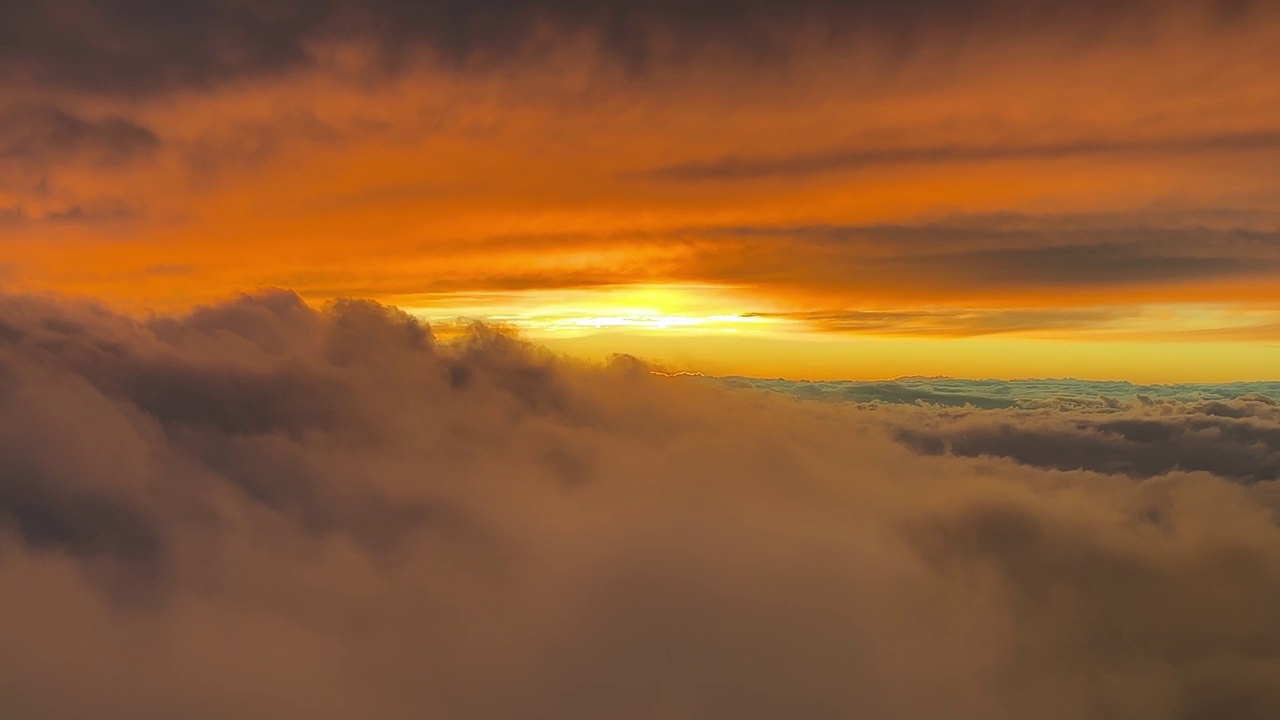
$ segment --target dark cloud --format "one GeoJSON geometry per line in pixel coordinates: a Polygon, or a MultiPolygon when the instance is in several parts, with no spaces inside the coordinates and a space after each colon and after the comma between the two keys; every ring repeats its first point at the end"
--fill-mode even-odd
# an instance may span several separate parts
{"type": "MultiPolygon", "coordinates": [[[[426,508],[411,504],[365,519],[385,501],[362,489],[358,479],[339,489],[325,484],[331,481],[313,456],[300,454],[298,443],[312,434],[334,433],[355,409],[349,387],[327,378],[323,372],[287,357],[272,365],[265,359],[284,350],[280,324],[291,318],[314,325],[318,319],[291,296],[282,295],[195,313],[183,324],[158,319],[150,329],[116,322],[119,335],[104,333],[99,312],[83,317],[42,314],[40,306],[13,316],[14,304],[0,325],[0,356],[13,403],[48,381],[67,386],[65,403],[89,403],[121,425],[114,431],[137,442],[153,442],[158,432],[170,446],[159,462],[193,463],[223,479],[234,489],[318,532],[350,532],[362,540],[396,535],[426,516],[426,508]],[[206,363],[192,362],[203,343],[221,344],[226,353],[206,363]],[[339,491],[345,500],[323,498],[339,491]]],[[[97,538],[126,534],[129,514],[98,498],[108,487],[78,491],[79,476],[58,481],[29,468],[13,477],[3,510],[30,543],[79,549],[97,538]]],[[[55,425],[41,433],[51,441],[94,443],[102,439],[73,437],[74,427],[55,425]]],[[[101,551],[132,550],[132,543],[101,543],[101,551]]],[[[164,469],[156,469],[157,477],[132,478],[135,483],[163,482],[164,469]]],[[[69,471],[69,475],[97,476],[95,469],[83,467],[69,471]]],[[[135,530],[158,546],[157,530],[135,530]]],[[[10,452],[7,456],[20,464],[27,453],[10,452]]],[[[339,312],[333,320],[337,334],[345,315],[339,312]]],[[[333,352],[347,352],[339,336],[333,352]]]]}
{"type": "Polygon", "coordinates": [[[0,108],[0,163],[45,166],[69,160],[98,165],[117,165],[152,153],[160,146],[160,139],[148,128],[121,116],[84,117],[55,106],[27,106],[0,108]]]}
{"type": "Polygon", "coordinates": [[[1065,470],[1081,469],[1148,479],[1176,471],[1202,471],[1241,482],[1280,480],[1280,382],[1156,385],[1068,380],[972,380],[945,378],[907,378],[882,382],[765,380],[733,377],[713,382],[778,392],[806,399],[880,407],[899,441],[922,453],[1007,458],[1034,467],[1065,470]],[[902,405],[917,405],[917,409],[901,409],[902,405]]]}
{"type": "Polygon", "coordinates": [[[898,248],[925,255],[952,252],[978,252],[991,249],[1042,249],[1048,242],[1063,246],[1137,246],[1175,248],[1188,254],[1195,248],[1219,252],[1273,251],[1280,234],[1280,217],[1227,208],[1203,208],[1182,213],[1136,210],[1123,213],[1046,214],[1014,213],[978,213],[928,217],[910,223],[710,226],[675,228],[661,234],[686,242],[704,238],[725,242],[740,240],[780,240],[823,247],[871,250],[873,255],[885,255],[898,248]]]}
{"type": "Polygon", "coordinates": [[[1274,276],[1280,268],[1276,242],[1280,236],[1274,228],[1185,223],[1137,214],[1133,217],[978,216],[944,219],[908,225],[829,226],[708,228],[691,232],[693,247],[707,250],[685,263],[686,272],[704,279],[833,290],[873,287],[881,297],[897,288],[917,297],[923,290],[980,293],[992,288],[1063,289],[1158,285],[1183,282],[1274,276]]]}
{"type": "Polygon", "coordinates": [[[599,367],[575,364],[482,326],[458,342],[443,343],[402,312],[351,300],[316,312],[288,293],[274,292],[203,308],[182,317],[129,318],[93,305],[0,296],[0,676],[0,707],[20,718],[419,718],[844,718],[861,715],[902,719],[1271,718],[1280,708],[1276,603],[1280,601],[1280,493],[1262,471],[1280,416],[1263,386],[1153,388],[1046,381],[1024,384],[913,378],[863,388],[890,397],[1004,399],[1015,409],[950,410],[903,405],[805,402],[756,389],[726,390],[705,379],[657,377],[632,357],[599,367]],[[1063,445],[1096,435],[1105,472],[1073,470],[1024,438],[1053,428],[1063,445]],[[1012,444],[1045,457],[964,457],[955,443],[995,446],[981,428],[1014,426],[1012,444]],[[1113,403],[1052,405],[1057,394],[1124,394],[1113,403]],[[923,452],[907,431],[937,439],[949,452],[923,452]]]}
{"type": "MultiPolygon", "coordinates": [[[[145,93],[174,87],[204,87],[232,80],[287,72],[313,63],[316,44],[354,39],[375,47],[385,63],[393,66],[414,54],[428,54],[449,63],[474,65],[503,61],[518,53],[536,52],[570,36],[587,35],[596,38],[606,57],[638,69],[659,57],[689,58],[713,46],[772,63],[787,54],[801,32],[813,41],[872,43],[904,56],[927,42],[944,42],[978,33],[996,34],[1048,30],[1087,42],[1110,29],[1138,28],[1170,12],[1170,4],[1143,0],[1120,2],[1044,0],[1029,3],[1006,0],[914,0],[910,2],[821,0],[734,2],[723,0],[663,0],[640,4],[615,0],[402,0],[243,3],[232,0],[198,0],[177,5],[155,0],[110,0],[88,4],[66,0],[14,0],[0,10],[0,75],[8,80],[115,93],[145,93]]],[[[1245,23],[1261,4],[1245,1],[1190,0],[1181,4],[1215,25],[1245,23]]]]}
{"type": "Polygon", "coordinates": [[[1219,476],[1249,482],[1280,479],[1280,417],[1274,401],[1257,403],[1262,407],[1251,407],[1247,401],[1215,402],[1208,404],[1165,407],[1166,415],[1147,412],[1119,412],[1100,417],[1030,411],[1013,411],[959,416],[943,415],[928,429],[905,427],[898,434],[904,443],[923,452],[947,452],[970,457],[989,456],[1006,457],[1031,466],[1060,469],[1080,469],[1145,478],[1162,475],[1176,470],[1209,472],[1219,476]]]}
{"type": "Polygon", "coordinates": [[[642,176],[663,180],[684,181],[718,181],[772,178],[791,178],[896,165],[961,164],[1027,160],[1042,161],[1103,156],[1152,156],[1166,158],[1172,155],[1200,153],[1243,152],[1274,152],[1280,149],[1280,132],[1269,130],[1184,137],[1128,139],[1122,140],[1087,139],[1048,143],[983,145],[976,146],[952,145],[888,148],[835,148],[813,153],[773,158],[732,157],[706,162],[679,163],[643,171],[642,176]]]}
{"type": "Polygon", "coordinates": [[[1245,257],[1226,257],[1202,254],[1172,255],[1167,247],[1153,244],[1132,243],[1121,245],[1106,244],[984,250],[935,257],[935,262],[955,269],[971,281],[1004,285],[1041,286],[1115,286],[1238,277],[1273,275],[1280,266],[1276,260],[1245,257]]]}

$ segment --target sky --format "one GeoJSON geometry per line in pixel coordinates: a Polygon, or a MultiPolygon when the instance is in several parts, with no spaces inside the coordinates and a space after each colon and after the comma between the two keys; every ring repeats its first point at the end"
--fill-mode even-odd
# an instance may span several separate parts
{"type": "Polygon", "coordinates": [[[557,352],[598,361],[625,352],[677,371],[819,380],[941,375],[975,378],[1069,377],[1149,383],[1269,380],[1280,360],[1280,7],[1250,0],[805,0],[775,1],[397,0],[246,3],[238,0],[15,0],[0,7],[0,291],[16,294],[89,299],[137,317],[183,311],[280,287],[318,307],[339,298],[372,299],[432,323],[438,337],[462,336],[471,320],[509,327],[557,352]]]}

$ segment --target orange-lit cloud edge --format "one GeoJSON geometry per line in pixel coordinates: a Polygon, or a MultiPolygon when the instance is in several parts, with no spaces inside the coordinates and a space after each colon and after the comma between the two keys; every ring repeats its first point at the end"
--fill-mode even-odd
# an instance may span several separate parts
{"type": "Polygon", "coordinates": [[[30,152],[8,155],[0,181],[1,281],[7,291],[88,295],[132,311],[178,311],[239,292],[287,286],[315,304],[343,296],[374,297],[432,322],[445,337],[461,318],[506,324],[558,351],[595,358],[622,351],[656,359],[675,370],[823,378],[904,375],[1120,377],[1143,381],[1261,379],[1280,367],[1280,92],[1280,22],[1264,7],[1246,22],[1218,27],[1189,11],[1140,31],[1122,29],[1086,42],[1052,29],[1000,34],[981,44],[928,43],[896,65],[882,46],[795,41],[785,63],[744,63],[730,53],[707,52],[695,62],[655,66],[639,77],[597,61],[591,41],[569,42],[534,61],[463,70],[424,58],[370,81],[361,44],[319,44],[309,67],[215,85],[124,97],[30,84],[4,91],[5,131],[30,152]],[[76,141],[29,132],[63,123],[76,141]]]}

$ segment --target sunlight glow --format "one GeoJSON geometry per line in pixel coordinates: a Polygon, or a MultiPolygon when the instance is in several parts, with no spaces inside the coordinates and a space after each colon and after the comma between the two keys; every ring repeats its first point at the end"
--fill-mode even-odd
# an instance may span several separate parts
{"type": "Polygon", "coordinates": [[[603,288],[482,294],[454,294],[416,297],[402,308],[440,328],[473,319],[512,327],[533,338],[578,336],[605,330],[624,330],[639,333],[695,332],[699,334],[733,334],[746,329],[765,332],[801,329],[799,322],[759,315],[759,308],[742,309],[742,299],[730,288],[708,285],[631,285],[603,288]]]}

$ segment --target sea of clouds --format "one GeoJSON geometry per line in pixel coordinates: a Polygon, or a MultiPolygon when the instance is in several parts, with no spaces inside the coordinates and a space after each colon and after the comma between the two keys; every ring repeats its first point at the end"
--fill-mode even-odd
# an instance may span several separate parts
{"type": "Polygon", "coordinates": [[[483,326],[447,345],[406,315],[369,302],[340,302],[316,311],[289,293],[266,293],[172,317],[137,320],[89,304],[10,296],[0,301],[0,715],[17,718],[452,718],[658,719],[871,718],[895,719],[1280,718],[1280,409],[1276,385],[1147,388],[1052,381],[1021,384],[912,379],[882,385],[659,377],[632,357],[596,367],[567,360],[483,326]]]}

